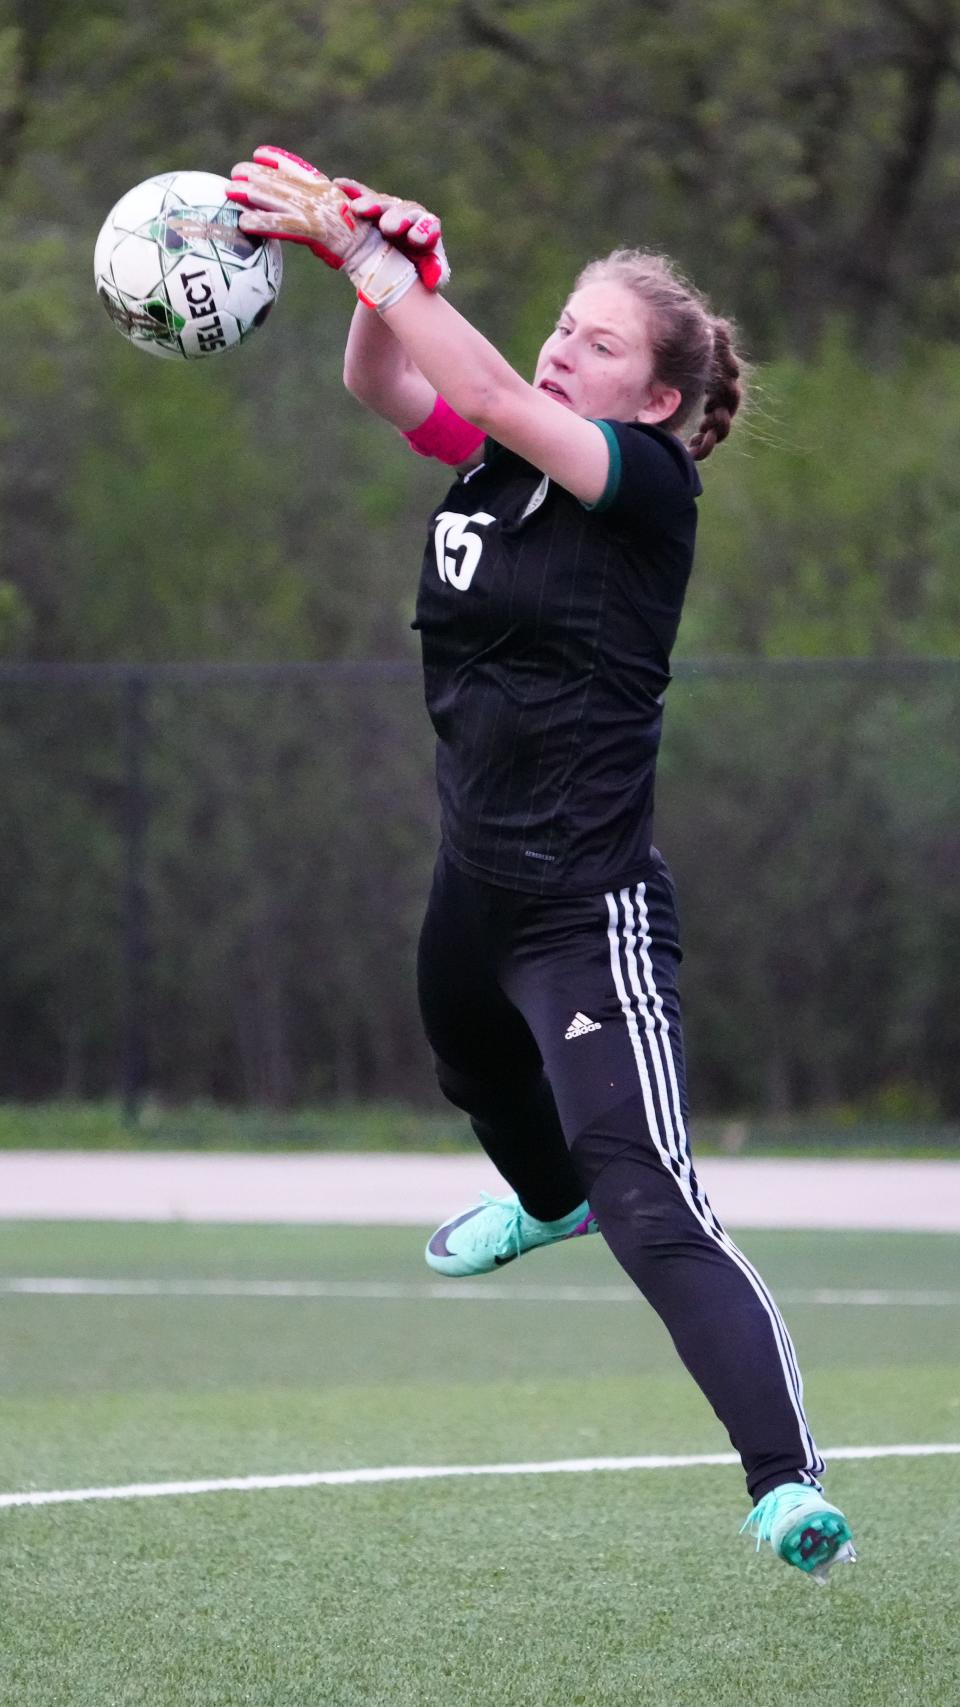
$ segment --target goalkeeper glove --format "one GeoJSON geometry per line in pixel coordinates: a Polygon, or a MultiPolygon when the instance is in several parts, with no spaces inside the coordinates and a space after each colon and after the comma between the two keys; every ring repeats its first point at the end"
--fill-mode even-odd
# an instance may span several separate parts
{"type": "MultiPolygon", "coordinates": [[[[364,304],[382,310],[399,300],[419,277],[416,264],[363,214],[357,219],[352,203],[371,193],[358,186],[355,197],[300,157],[271,145],[255,149],[253,161],[235,165],[227,196],[245,208],[240,218],[240,227],[250,235],[271,236],[306,245],[332,268],[345,270],[364,304]]],[[[437,221],[435,239],[430,225],[424,232],[429,250],[430,274],[436,289],[445,269],[434,253],[440,235],[437,221]]],[[[391,197],[388,212],[402,206],[399,222],[403,223],[408,205],[414,210],[402,234],[406,236],[421,211],[415,204],[399,204],[391,197]]]]}
{"type": "Polygon", "coordinates": [[[440,219],[429,212],[418,202],[376,192],[357,180],[339,176],[334,181],[351,200],[353,213],[376,224],[381,234],[413,262],[425,287],[433,292],[449,283],[450,269],[443,244],[440,219]]]}

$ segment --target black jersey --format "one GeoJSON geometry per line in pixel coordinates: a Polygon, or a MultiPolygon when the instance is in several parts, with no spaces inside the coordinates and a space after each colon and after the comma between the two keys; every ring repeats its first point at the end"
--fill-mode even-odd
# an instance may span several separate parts
{"type": "Polygon", "coordinates": [[[600,502],[588,508],[524,460],[487,440],[484,463],[456,481],[431,519],[414,624],[421,634],[427,706],[438,739],[437,764],[443,843],[454,863],[475,877],[525,892],[572,895],[603,892],[639,875],[650,855],[655,767],[669,664],[692,562],[700,484],[694,462],[675,436],[648,425],[599,422],[611,448],[610,476],[600,502]]]}

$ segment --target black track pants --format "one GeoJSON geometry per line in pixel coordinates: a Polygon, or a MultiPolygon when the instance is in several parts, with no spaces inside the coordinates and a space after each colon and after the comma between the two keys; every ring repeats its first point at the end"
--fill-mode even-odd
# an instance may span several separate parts
{"type": "Polygon", "coordinates": [[[468,1114],[484,1149],[532,1215],[559,1219],[586,1197],[617,1260],[663,1320],[685,1365],[713,1406],[743,1461],[750,1493],[756,1499],[779,1482],[799,1480],[815,1485],[823,1466],[805,1418],[800,1375],[788,1330],[760,1277],[723,1229],[698,1182],[687,1142],[683,1048],[676,974],[680,957],[674,892],[668,869],[656,855],[638,882],[599,897],[542,899],[475,881],[440,854],[421,938],[418,965],[421,1008],[443,1093],[468,1114]]]}

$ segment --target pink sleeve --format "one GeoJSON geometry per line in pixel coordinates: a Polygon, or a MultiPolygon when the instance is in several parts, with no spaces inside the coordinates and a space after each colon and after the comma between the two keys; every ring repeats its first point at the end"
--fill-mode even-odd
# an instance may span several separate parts
{"type": "Polygon", "coordinates": [[[467,460],[483,443],[486,435],[478,428],[470,424],[452,409],[442,397],[438,397],[432,413],[420,426],[403,435],[417,454],[438,460],[446,465],[455,466],[467,460]]]}

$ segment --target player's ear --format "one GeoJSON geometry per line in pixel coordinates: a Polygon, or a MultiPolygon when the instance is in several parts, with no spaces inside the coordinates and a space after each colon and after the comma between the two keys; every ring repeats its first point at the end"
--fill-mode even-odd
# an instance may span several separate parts
{"type": "Polygon", "coordinates": [[[636,417],[638,421],[648,424],[655,424],[671,419],[679,408],[681,403],[681,393],[675,387],[665,387],[654,381],[647,390],[644,403],[636,417]]]}

